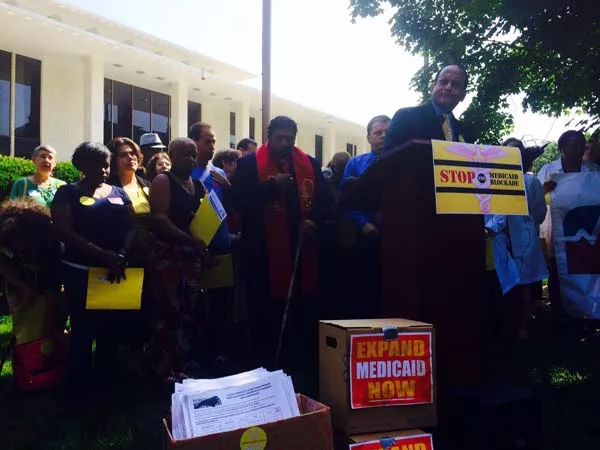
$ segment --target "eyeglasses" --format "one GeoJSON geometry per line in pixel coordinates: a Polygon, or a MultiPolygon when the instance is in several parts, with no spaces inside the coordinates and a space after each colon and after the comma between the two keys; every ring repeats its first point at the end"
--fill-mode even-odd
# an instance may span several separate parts
{"type": "Polygon", "coordinates": [[[130,152],[120,152],[116,155],[120,158],[126,158],[131,157],[136,158],[135,153],[132,151],[128,151],[130,152]]]}

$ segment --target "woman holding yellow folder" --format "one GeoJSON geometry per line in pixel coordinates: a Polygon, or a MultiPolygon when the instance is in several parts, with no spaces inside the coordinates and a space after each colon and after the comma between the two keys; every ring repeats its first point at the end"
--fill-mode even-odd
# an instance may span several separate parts
{"type": "Polygon", "coordinates": [[[202,311],[198,299],[200,291],[198,280],[200,272],[204,270],[210,262],[210,256],[207,251],[205,243],[194,238],[190,233],[190,225],[204,195],[204,189],[200,181],[191,177],[196,161],[196,144],[188,138],[178,138],[169,143],[169,152],[172,162],[171,171],[157,176],[152,182],[150,202],[153,221],[153,228],[158,240],[151,250],[149,257],[149,264],[152,268],[150,287],[151,303],[153,310],[153,325],[152,348],[156,353],[158,375],[168,382],[175,381],[186,377],[191,367],[189,357],[191,345],[202,323],[202,311]]]}
{"type": "Polygon", "coordinates": [[[85,142],[77,147],[72,157],[72,164],[82,172],[82,179],[78,182],[59,187],[51,208],[53,221],[59,236],[66,246],[62,270],[64,288],[71,319],[71,337],[67,386],[70,399],[79,402],[85,400],[87,389],[92,382],[92,340],[96,340],[95,363],[98,381],[102,381],[103,386],[110,385],[116,375],[117,340],[114,331],[113,313],[108,311],[90,311],[86,309],[89,268],[106,267],[109,279],[118,283],[125,275],[126,259],[135,237],[134,222],[134,211],[131,201],[123,189],[106,184],[109,175],[111,154],[103,144],[85,142]]]}

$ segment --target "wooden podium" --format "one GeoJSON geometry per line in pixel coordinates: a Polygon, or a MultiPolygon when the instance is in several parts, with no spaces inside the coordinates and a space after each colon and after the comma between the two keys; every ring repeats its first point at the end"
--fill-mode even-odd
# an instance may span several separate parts
{"type": "Polygon", "coordinates": [[[436,332],[437,378],[439,387],[444,391],[457,387],[478,385],[483,381],[485,370],[485,335],[487,306],[483,217],[479,215],[436,215],[432,153],[430,141],[412,140],[381,156],[356,182],[342,199],[340,207],[349,210],[381,210],[382,300],[383,317],[405,318],[432,323],[436,332]]]}

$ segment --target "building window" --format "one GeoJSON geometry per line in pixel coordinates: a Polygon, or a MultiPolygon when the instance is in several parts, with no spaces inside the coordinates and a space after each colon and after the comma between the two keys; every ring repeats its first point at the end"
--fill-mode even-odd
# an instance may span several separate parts
{"type": "Polygon", "coordinates": [[[323,155],[323,137],[319,135],[315,135],[315,159],[319,161],[322,165],[323,155]]]}
{"type": "Polygon", "coordinates": [[[255,137],[255,118],[251,117],[249,119],[249,138],[253,139],[257,139],[255,137]]]}
{"type": "Polygon", "coordinates": [[[10,138],[10,122],[11,100],[11,54],[4,51],[0,51],[0,154],[5,155],[11,155],[10,138]]]}
{"type": "Polygon", "coordinates": [[[137,87],[105,78],[104,93],[104,141],[108,142],[116,137],[128,137],[139,143],[140,137],[145,133],[152,132],[158,134],[163,143],[167,145],[170,139],[170,99],[168,95],[137,87]]]}
{"type": "Polygon", "coordinates": [[[30,158],[34,148],[40,145],[41,86],[41,61],[23,56],[0,51],[0,154],[30,158]],[[14,68],[14,78],[11,76],[14,68]],[[14,114],[14,121],[10,115],[14,114]]]}
{"type": "Polygon", "coordinates": [[[153,92],[151,94],[151,131],[158,134],[162,142],[167,146],[170,141],[170,96],[161,93],[153,92]]]}
{"type": "Polygon", "coordinates": [[[112,82],[113,86],[113,101],[112,105],[113,115],[112,132],[110,136],[105,136],[105,142],[108,142],[116,137],[127,137],[132,138],[132,86],[124,83],[116,82],[112,82]]]}
{"type": "Polygon", "coordinates": [[[236,147],[236,113],[234,112],[230,112],[230,127],[229,145],[231,149],[235,149],[236,147]]]}
{"type": "Polygon", "coordinates": [[[151,92],[150,90],[134,87],[133,90],[133,140],[138,144],[142,135],[151,132],[151,92]]]}
{"type": "Polygon", "coordinates": [[[346,150],[352,157],[356,156],[357,152],[357,146],[351,143],[347,143],[346,146],[346,150]]]}
{"type": "Polygon", "coordinates": [[[188,131],[192,125],[202,120],[202,105],[198,103],[192,101],[188,101],[188,131]]]}

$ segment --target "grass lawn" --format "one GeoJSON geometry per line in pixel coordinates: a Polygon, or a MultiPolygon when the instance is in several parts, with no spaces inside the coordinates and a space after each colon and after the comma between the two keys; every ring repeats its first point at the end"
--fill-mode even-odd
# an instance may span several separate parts
{"type": "MultiPolygon", "coordinates": [[[[123,389],[111,397],[99,397],[84,412],[71,413],[62,402],[60,392],[41,392],[18,396],[10,394],[10,368],[5,366],[0,380],[0,447],[4,450],[80,450],[131,449],[158,450],[162,448],[160,419],[168,411],[171,393],[163,388],[133,380],[123,379],[123,389]]],[[[543,406],[545,437],[545,450],[600,450],[600,435],[597,431],[600,418],[600,337],[583,340],[573,334],[554,337],[546,330],[537,330],[530,341],[518,345],[517,349],[494,361],[496,377],[514,385],[530,387],[540,395],[543,406]]],[[[10,337],[10,319],[0,316],[0,348],[4,348],[10,337]]]]}

